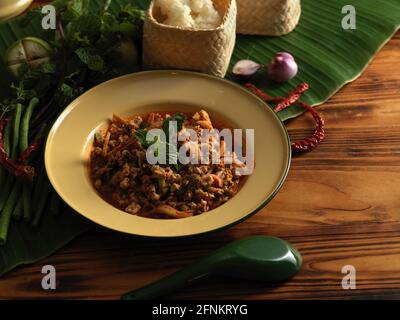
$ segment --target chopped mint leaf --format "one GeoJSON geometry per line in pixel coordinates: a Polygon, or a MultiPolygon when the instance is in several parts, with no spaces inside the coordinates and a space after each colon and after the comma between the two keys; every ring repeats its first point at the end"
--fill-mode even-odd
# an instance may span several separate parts
{"type": "Polygon", "coordinates": [[[101,56],[94,52],[95,51],[91,48],[80,48],[75,51],[81,61],[86,64],[89,68],[90,69],[94,71],[101,71],[103,70],[105,66],[104,61],[101,56]]]}

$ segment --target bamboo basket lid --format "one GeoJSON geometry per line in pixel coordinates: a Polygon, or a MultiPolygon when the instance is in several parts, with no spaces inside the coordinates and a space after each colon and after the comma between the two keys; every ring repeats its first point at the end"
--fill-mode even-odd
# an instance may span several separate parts
{"type": "Polygon", "coordinates": [[[143,62],[145,69],[175,69],[195,71],[210,74],[215,76],[224,77],[229,66],[235,43],[236,35],[236,21],[237,13],[236,0],[213,0],[214,6],[223,18],[220,26],[212,29],[194,29],[178,27],[166,25],[159,21],[158,11],[156,9],[154,0],[150,6],[144,24],[143,49],[143,62]]]}
{"type": "Polygon", "coordinates": [[[0,22],[5,21],[14,17],[20,14],[26,10],[31,4],[34,0],[1,0],[0,3],[0,22]]]}

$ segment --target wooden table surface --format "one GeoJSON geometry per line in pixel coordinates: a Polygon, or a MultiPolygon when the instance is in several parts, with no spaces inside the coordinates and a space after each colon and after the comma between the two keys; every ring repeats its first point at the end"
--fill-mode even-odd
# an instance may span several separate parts
{"type": "MultiPolygon", "coordinates": [[[[104,231],[83,235],[49,258],[32,265],[18,268],[1,279],[0,298],[71,298],[118,299],[123,292],[142,286],[189,264],[232,240],[252,235],[271,235],[281,237],[293,243],[302,253],[304,260],[302,271],[291,280],[281,285],[269,285],[218,278],[191,287],[168,297],[174,299],[292,299],[383,298],[400,299],[400,32],[384,48],[361,77],[344,88],[327,103],[319,108],[327,122],[327,140],[313,152],[294,158],[288,178],[282,190],[266,208],[245,222],[228,230],[194,239],[150,241],[104,231]],[[54,265],[57,272],[57,289],[53,291],[41,290],[41,267],[46,264],[54,265]],[[341,270],[344,265],[353,265],[356,269],[356,290],[343,290],[341,285],[342,275],[341,270]]],[[[313,123],[307,115],[290,122],[289,127],[292,137],[298,138],[309,134],[313,123]]]]}

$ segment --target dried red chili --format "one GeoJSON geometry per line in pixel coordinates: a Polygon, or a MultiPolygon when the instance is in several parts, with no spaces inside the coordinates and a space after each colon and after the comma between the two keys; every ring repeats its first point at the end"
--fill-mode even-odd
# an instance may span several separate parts
{"type": "Polygon", "coordinates": [[[296,87],[288,96],[288,97],[283,99],[282,101],[277,104],[274,110],[277,112],[279,112],[290,106],[294,104],[300,99],[304,92],[308,90],[310,86],[306,83],[302,83],[296,87]]]}
{"type": "Polygon", "coordinates": [[[281,111],[295,104],[299,105],[311,113],[316,123],[316,128],[313,134],[309,137],[302,140],[296,141],[291,143],[292,150],[298,152],[307,152],[312,150],[317,147],[320,142],[325,138],[325,123],[323,119],[319,113],[309,105],[303,102],[298,101],[301,97],[304,92],[309,89],[309,85],[305,83],[300,84],[296,89],[291,92],[287,98],[279,97],[273,97],[261,90],[251,83],[247,83],[245,86],[264,101],[277,104],[274,110],[277,112],[281,111]]]}
{"type": "Polygon", "coordinates": [[[3,133],[4,128],[9,119],[2,119],[0,122],[0,162],[4,167],[8,171],[13,175],[17,177],[20,177],[24,179],[32,180],[35,174],[34,168],[28,165],[23,164],[18,161],[13,161],[15,160],[10,159],[7,153],[4,148],[3,133]]]}
{"type": "Polygon", "coordinates": [[[266,102],[271,103],[278,103],[284,100],[286,98],[282,97],[273,97],[269,95],[255,86],[254,84],[250,83],[246,83],[245,86],[248,89],[260,98],[266,102]]]}
{"type": "Polygon", "coordinates": [[[324,129],[325,124],[324,120],[318,112],[313,108],[309,105],[303,102],[296,103],[301,106],[311,113],[316,123],[316,128],[313,134],[309,137],[298,141],[292,142],[291,146],[293,151],[300,152],[307,152],[312,150],[316,148],[319,144],[325,137],[325,127],[324,129]]]}
{"type": "Polygon", "coordinates": [[[39,148],[40,144],[38,143],[33,143],[19,156],[18,161],[20,163],[24,163],[28,161],[33,152],[37,151],[39,148]]]}

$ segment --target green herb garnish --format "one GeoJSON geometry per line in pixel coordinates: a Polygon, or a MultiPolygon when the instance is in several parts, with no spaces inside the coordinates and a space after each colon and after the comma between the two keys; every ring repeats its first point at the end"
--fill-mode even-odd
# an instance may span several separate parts
{"type": "MultiPolygon", "coordinates": [[[[0,122],[4,128],[1,159],[7,166],[0,165],[0,185],[3,185],[0,200],[0,209],[4,209],[0,214],[0,245],[6,242],[11,213],[15,211],[18,218],[24,211],[25,222],[31,222],[35,227],[39,225],[46,200],[44,191],[40,201],[32,201],[32,190],[50,190],[49,181],[35,177],[32,182],[22,182],[19,178],[15,178],[17,172],[23,164],[27,168],[40,167],[41,157],[29,158],[30,153],[39,142],[34,139],[54,122],[59,113],[74,99],[85,91],[105,80],[139,70],[137,47],[141,42],[144,12],[130,5],[126,6],[116,12],[107,10],[111,1],[106,1],[104,6],[96,9],[90,0],[57,0],[51,3],[56,7],[57,17],[57,31],[44,30],[38,38],[27,37],[11,45],[6,57],[10,70],[15,79],[10,86],[9,95],[0,100],[0,122]],[[35,64],[22,57],[21,52],[28,52],[39,60],[35,64]],[[22,202],[22,207],[16,209],[14,204],[22,202]]],[[[31,11],[19,21],[23,25],[40,24],[43,17],[40,7],[31,11]]],[[[144,142],[142,132],[138,141],[144,142]]]]}

